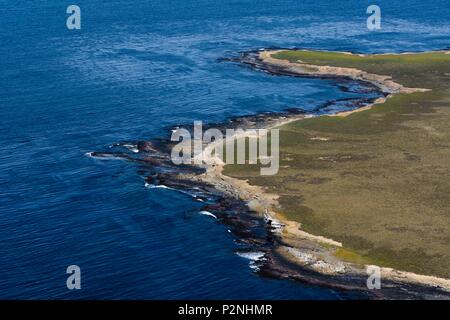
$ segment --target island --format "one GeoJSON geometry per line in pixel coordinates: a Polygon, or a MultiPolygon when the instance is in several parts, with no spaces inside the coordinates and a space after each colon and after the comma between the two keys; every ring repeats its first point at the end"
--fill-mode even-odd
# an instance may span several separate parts
{"type": "Polygon", "coordinates": [[[450,290],[450,59],[449,51],[393,54],[354,54],[350,53],[302,50],[262,50],[255,54],[258,67],[277,74],[349,79],[371,83],[383,93],[383,97],[364,107],[332,115],[284,119],[285,123],[271,123],[270,128],[280,128],[280,170],[276,176],[261,176],[257,165],[238,165],[214,166],[205,173],[204,179],[223,190],[232,190],[256,212],[284,226],[279,233],[280,240],[275,250],[285,261],[333,278],[324,281],[339,283],[338,277],[347,278],[359,275],[364,279],[367,266],[372,265],[380,266],[382,279],[450,290]]]}
{"type": "MultiPolygon", "coordinates": [[[[172,160],[173,140],[158,139],[133,143],[134,152],[96,152],[89,155],[95,157],[118,157],[144,164],[152,170],[145,180],[148,188],[162,187],[178,190],[203,203],[200,213],[217,220],[226,226],[238,244],[237,254],[250,259],[252,269],[260,275],[361,292],[369,298],[450,299],[450,52],[446,50],[420,53],[368,54],[290,49],[262,50],[244,53],[232,61],[249,66],[275,76],[314,77],[329,79],[345,90],[355,85],[369,95],[347,101],[345,111],[309,114],[293,108],[285,112],[269,113],[237,117],[220,124],[209,124],[205,127],[224,129],[233,128],[279,130],[279,171],[274,175],[262,175],[258,164],[226,164],[214,151],[217,142],[203,142],[208,154],[206,163],[175,165],[172,160]],[[368,287],[373,270],[381,276],[381,289],[368,287]]],[[[250,139],[244,133],[235,139],[250,139]]]]}

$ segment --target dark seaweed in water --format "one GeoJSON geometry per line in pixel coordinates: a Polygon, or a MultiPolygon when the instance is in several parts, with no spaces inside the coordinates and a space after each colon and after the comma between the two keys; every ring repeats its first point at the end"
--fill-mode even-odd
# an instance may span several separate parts
{"type": "MultiPolygon", "coordinates": [[[[198,201],[205,203],[202,210],[213,214],[235,237],[239,252],[260,252],[264,254],[264,260],[259,262],[257,272],[262,276],[293,280],[316,285],[331,287],[338,289],[363,292],[367,298],[422,298],[426,296],[434,298],[448,298],[448,294],[436,288],[426,287],[390,281],[383,281],[383,291],[368,290],[366,286],[366,277],[354,274],[337,276],[325,275],[291,263],[277,253],[274,249],[280,245],[285,245],[281,237],[275,232],[271,220],[260,216],[254,212],[241,200],[228,196],[217,190],[211,185],[189,177],[206,172],[202,167],[191,165],[174,165],[170,159],[171,150],[175,143],[166,138],[149,141],[127,141],[113,144],[108,151],[92,152],[90,156],[104,158],[119,158],[139,164],[139,173],[146,177],[146,183],[150,186],[163,186],[187,193],[198,201]]],[[[357,109],[372,103],[380,97],[387,95],[373,84],[344,77],[301,75],[282,68],[266,64],[258,58],[258,51],[240,53],[238,57],[220,59],[223,61],[229,61],[277,76],[310,77],[317,77],[334,80],[342,91],[358,93],[373,93],[370,98],[348,98],[328,101],[312,112],[316,115],[333,113],[337,111],[357,109]]],[[[282,112],[267,112],[255,115],[235,117],[224,123],[209,123],[203,125],[203,130],[210,128],[227,129],[246,128],[264,128],[282,118],[298,117],[306,111],[296,108],[289,108],[282,112]]],[[[192,132],[193,126],[187,124],[184,128],[192,132]]]]}

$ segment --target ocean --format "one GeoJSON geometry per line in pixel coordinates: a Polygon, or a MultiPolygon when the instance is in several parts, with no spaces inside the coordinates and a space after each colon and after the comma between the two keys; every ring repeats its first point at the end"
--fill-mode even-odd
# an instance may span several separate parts
{"type": "Polygon", "coordinates": [[[238,256],[236,238],[211,216],[199,214],[202,204],[187,195],[171,189],[145,187],[145,167],[128,161],[97,159],[87,156],[88,152],[108,150],[117,143],[169,137],[170,127],[199,120],[209,123],[222,122],[232,117],[297,108],[312,113],[318,112],[327,101],[355,97],[356,93],[342,91],[332,80],[294,78],[274,76],[226,60],[246,51],[271,47],[291,47],[373,53],[435,50],[450,46],[450,7],[447,1],[396,1],[378,0],[382,15],[381,30],[369,31],[366,26],[368,1],[233,0],[229,1],[197,0],[186,1],[76,0],[70,3],[61,1],[1,0],[0,5],[0,186],[0,299],[337,299],[358,298],[357,294],[283,280],[260,277],[252,267],[252,255],[238,256]],[[67,7],[72,3],[81,7],[81,30],[66,29],[67,7]],[[81,269],[81,290],[67,290],[66,267],[77,264],[81,269]]]}

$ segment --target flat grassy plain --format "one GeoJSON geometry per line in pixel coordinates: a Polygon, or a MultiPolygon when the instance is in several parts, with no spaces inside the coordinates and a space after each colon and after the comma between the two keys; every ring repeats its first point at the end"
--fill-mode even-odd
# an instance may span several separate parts
{"type": "Polygon", "coordinates": [[[344,248],[335,250],[335,255],[344,260],[361,263],[369,263],[429,275],[450,278],[450,55],[443,52],[435,52],[412,54],[395,54],[361,56],[342,53],[306,51],[282,51],[271,57],[297,63],[355,68],[372,73],[391,76],[394,81],[408,87],[433,89],[431,91],[395,95],[382,104],[375,105],[372,109],[355,113],[345,117],[324,116],[297,121],[280,127],[280,172],[274,176],[260,176],[258,165],[226,165],[224,174],[248,180],[252,184],[267,187],[267,192],[279,194],[280,211],[287,219],[300,222],[303,230],[316,235],[321,235],[342,242],[344,248]]]}

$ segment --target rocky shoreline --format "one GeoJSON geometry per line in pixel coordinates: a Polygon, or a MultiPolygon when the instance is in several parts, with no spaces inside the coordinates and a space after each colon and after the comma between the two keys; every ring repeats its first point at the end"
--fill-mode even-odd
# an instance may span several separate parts
{"type": "MultiPolygon", "coordinates": [[[[260,253],[253,265],[256,272],[263,276],[300,281],[306,283],[334,288],[338,290],[357,291],[366,298],[381,299],[387,298],[414,299],[430,298],[437,299],[448,299],[450,295],[448,291],[439,288],[439,283],[424,281],[417,283],[409,280],[406,274],[391,269],[387,278],[382,280],[382,290],[368,290],[366,285],[367,275],[361,266],[339,261],[326,246],[339,247],[339,243],[332,240],[308,234],[300,230],[299,225],[288,221],[280,214],[276,212],[277,196],[265,193],[263,189],[222,174],[223,166],[213,162],[207,165],[198,166],[190,165],[176,166],[171,162],[170,154],[173,144],[168,138],[153,141],[119,143],[107,152],[94,152],[89,155],[96,157],[116,157],[137,162],[142,166],[148,187],[161,187],[172,188],[189,194],[198,201],[205,203],[201,210],[211,214],[227,227],[235,237],[239,248],[238,253],[260,253]]],[[[273,61],[269,51],[244,52],[240,57],[231,60],[244,65],[277,76],[316,77],[334,80],[342,90],[348,90],[351,84],[358,84],[358,91],[375,93],[374,98],[359,98],[342,101],[330,101],[321,107],[321,111],[338,102],[348,105],[348,111],[339,114],[344,116],[348,113],[369,108],[374,104],[383,102],[386,97],[397,92],[413,92],[420,89],[406,88],[387,79],[364,75],[347,70],[320,69],[299,70],[297,66],[281,61],[273,61]]],[[[237,117],[221,124],[211,124],[207,126],[220,129],[229,128],[273,128],[289,122],[299,120],[308,116],[301,110],[292,109],[279,113],[267,113],[250,116],[237,117]]]]}

